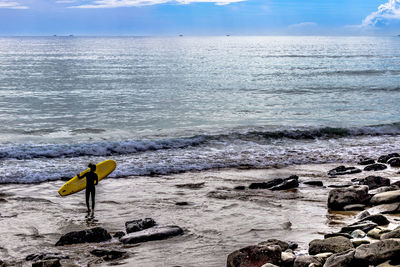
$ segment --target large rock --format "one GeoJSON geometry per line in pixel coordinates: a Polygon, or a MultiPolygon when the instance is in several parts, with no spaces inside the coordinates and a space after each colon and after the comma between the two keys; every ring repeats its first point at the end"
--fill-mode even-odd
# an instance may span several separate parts
{"type": "Polygon", "coordinates": [[[249,189],[264,189],[279,190],[283,190],[293,188],[298,186],[299,185],[298,180],[298,176],[294,175],[284,179],[280,178],[274,179],[270,181],[266,182],[256,183],[252,183],[249,185],[249,189]]]}
{"type": "Polygon", "coordinates": [[[365,264],[376,265],[385,261],[400,256],[400,239],[388,239],[386,240],[379,241],[369,244],[360,246],[356,248],[356,251],[354,256],[355,260],[359,261],[360,265],[365,264]]]}
{"type": "Polygon", "coordinates": [[[370,204],[375,205],[392,203],[400,201],[400,190],[396,190],[394,191],[390,191],[377,194],[372,197],[370,201],[370,204]]]}
{"type": "Polygon", "coordinates": [[[340,188],[334,189],[329,192],[328,203],[328,208],[335,210],[342,210],[344,206],[352,204],[363,204],[367,202],[369,198],[368,191],[368,186],[362,185],[360,186],[351,186],[347,188],[340,188]]]}
{"type": "Polygon", "coordinates": [[[367,216],[360,220],[360,222],[365,221],[370,221],[375,223],[380,226],[389,224],[390,222],[384,215],[378,214],[374,214],[376,215],[371,215],[367,216]]]}
{"type": "Polygon", "coordinates": [[[287,242],[276,239],[269,239],[266,241],[264,241],[258,244],[258,245],[267,246],[276,245],[280,246],[282,251],[289,249],[289,244],[287,242]]]}
{"type": "Polygon", "coordinates": [[[355,266],[353,262],[354,258],[355,250],[350,250],[334,254],[327,259],[324,265],[324,267],[350,267],[355,266]]]}
{"type": "Polygon", "coordinates": [[[400,157],[394,157],[396,158],[392,158],[387,161],[387,165],[388,164],[392,167],[400,167],[400,157]]]}
{"type": "Polygon", "coordinates": [[[341,175],[345,175],[359,173],[361,172],[361,170],[357,168],[353,167],[350,167],[340,166],[328,171],[328,175],[333,176],[341,175]]]}
{"type": "Polygon", "coordinates": [[[393,153],[385,155],[379,157],[378,160],[378,162],[383,163],[387,163],[389,159],[397,157],[400,157],[400,155],[397,153],[393,153]]]}
{"type": "Polygon", "coordinates": [[[383,240],[393,238],[400,239],[400,227],[397,227],[397,228],[389,232],[385,233],[381,235],[381,240],[383,240]]]}
{"type": "Polygon", "coordinates": [[[323,263],[321,259],[308,255],[303,255],[296,257],[296,261],[295,259],[294,263],[293,267],[308,267],[312,264],[314,264],[314,266],[318,266],[322,267],[323,265],[323,263]]]}
{"type": "Polygon", "coordinates": [[[369,190],[369,194],[372,196],[380,193],[391,191],[399,190],[400,188],[396,185],[393,184],[389,186],[384,186],[371,190],[369,190]]]}
{"type": "Polygon", "coordinates": [[[60,246],[72,244],[84,243],[97,242],[101,242],[106,241],[111,239],[111,235],[104,229],[100,227],[79,231],[71,232],[66,234],[62,236],[56,244],[56,246],[60,246]]]}
{"type": "Polygon", "coordinates": [[[249,246],[233,252],[227,256],[227,267],[259,267],[267,263],[271,263],[279,266],[281,262],[281,254],[282,250],[281,250],[280,246],[276,245],[266,246],[259,245],[255,246],[249,246]]]}
{"type": "Polygon", "coordinates": [[[367,232],[376,227],[377,225],[376,223],[369,221],[360,221],[362,222],[357,222],[344,227],[343,226],[340,232],[345,233],[350,233],[358,229],[358,230],[362,230],[363,232],[367,232]]]}
{"type": "Polygon", "coordinates": [[[367,165],[374,164],[375,162],[375,160],[370,158],[365,158],[361,159],[358,163],[360,165],[367,165]]]}
{"type": "Polygon", "coordinates": [[[390,179],[378,176],[368,176],[368,177],[357,180],[360,185],[366,185],[368,186],[370,190],[378,188],[384,186],[389,186],[390,184],[390,179]]]}
{"type": "Polygon", "coordinates": [[[337,253],[345,251],[351,249],[355,248],[354,247],[349,239],[341,236],[335,236],[337,237],[332,237],[322,240],[318,239],[314,240],[309,243],[309,254],[312,255],[327,252],[337,253]]]}
{"type": "Polygon", "coordinates": [[[293,266],[295,259],[296,259],[296,255],[292,252],[286,251],[288,252],[282,252],[281,257],[281,266],[286,267],[293,266]]]}
{"type": "Polygon", "coordinates": [[[128,234],[130,233],[139,231],[150,228],[156,225],[156,222],[151,218],[147,218],[143,219],[135,220],[125,222],[125,225],[126,231],[128,234]]]}
{"type": "Polygon", "coordinates": [[[373,164],[369,165],[364,168],[364,171],[378,171],[386,169],[387,167],[386,165],[378,163],[373,164]]]}
{"type": "Polygon", "coordinates": [[[382,214],[388,214],[399,213],[400,211],[400,203],[398,202],[395,203],[385,204],[378,205],[371,208],[369,210],[370,213],[375,214],[381,213],[382,214]]]}
{"type": "Polygon", "coordinates": [[[183,234],[183,230],[180,227],[176,226],[157,226],[137,232],[134,232],[126,235],[120,238],[120,241],[125,244],[133,244],[150,241],[159,240],[160,240],[172,237],[183,234]]]}

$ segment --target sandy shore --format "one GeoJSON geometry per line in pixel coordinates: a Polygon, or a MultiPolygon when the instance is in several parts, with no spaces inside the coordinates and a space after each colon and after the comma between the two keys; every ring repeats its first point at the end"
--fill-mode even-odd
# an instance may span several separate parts
{"type": "Polygon", "coordinates": [[[103,266],[119,264],[125,266],[225,266],[228,253],[242,247],[272,238],[297,242],[302,250],[306,250],[310,241],[317,238],[321,238],[323,234],[333,232],[353,219],[354,212],[328,213],[326,202],[330,185],[349,183],[352,178],[363,177],[374,174],[390,178],[393,182],[400,180],[398,170],[390,168],[384,171],[374,172],[366,172],[334,178],[328,178],[327,171],[339,165],[327,164],[323,165],[297,165],[276,169],[253,169],[247,170],[229,169],[184,173],[175,175],[151,177],[133,177],[126,179],[104,179],[97,188],[97,204],[94,222],[85,220],[86,210],[83,192],[62,198],[58,195],[57,190],[64,182],[60,181],[26,185],[9,184],[0,186],[0,259],[17,265],[30,266],[31,262],[26,262],[25,258],[28,254],[50,252],[59,253],[70,256],[70,262],[80,266],[88,264],[103,266]],[[71,231],[86,229],[90,227],[100,226],[106,229],[112,234],[118,231],[124,231],[124,223],[128,220],[150,217],[162,225],[178,225],[184,229],[184,235],[166,240],[149,242],[127,247],[114,238],[109,242],[58,247],[53,246],[61,235],[71,231]],[[309,186],[301,183],[297,189],[286,191],[254,190],[235,190],[234,187],[242,185],[247,186],[252,182],[266,181],[274,178],[287,177],[291,175],[298,175],[301,182],[315,180],[324,182],[324,187],[309,186]],[[88,252],[95,248],[110,248],[127,251],[129,255],[124,259],[106,263],[88,252]],[[176,185],[205,183],[194,188],[176,185]],[[175,205],[177,202],[189,202],[184,206],[175,205]]]}

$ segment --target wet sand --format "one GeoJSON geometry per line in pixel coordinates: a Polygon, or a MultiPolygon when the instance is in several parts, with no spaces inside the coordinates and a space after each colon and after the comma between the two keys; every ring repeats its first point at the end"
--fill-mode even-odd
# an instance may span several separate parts
{"type": "Polygon", "coordinates": [[[323,165],[293,165],[285,168],[269,169],[227,169],[185,173],[173,175],[149,177],[143,176],[124,179],[104,179],[97,187],[95,220],[89,221],[85,218],[86,208],[84,201],[84,191],[67,197],[58,196],[57,190],[64,182],[60,181],[26,185],[10,184],[0,186],[0,259],[17,265],[30,266],[31,262],[24,261],[27,254],[51,252],[70,256],[69,263],[79,265],[106,266],[118,264],[124,266],[225,266],[227,255],[234,250],[272,238],[297,242],[302,250],[306,250],[310,241],[317,238],[321,238],[323,234],[335,231],[353,219],[354,212],[343,212],[329,213],[327,209],[328,185],[349,183],[352,178],[379,175],[390,178],[394,182],[400,180],[397,168],[376,172],[365,172],[333,178],[328,178],[327,171],[339,165],[325,164],[323,165]],[[125,221],[150,217],[161,225],[178,225],[184,229],[184,235],[161,241],[154,241],[126,247],[115,238],[108,242],[58,247],[53,246],[61,235],[71,231],[86,229],[90,227],[100,226],[106,229],[112,234],[118,231],[124,231],[125,221]],[[247,186],[252,182],[266,181],[275,178],[283,178],[291,175],[299,175],[301,184],[297,189],[284,191],[256,190],[235,190],[234,187],[242,185],[247,186]],[[102,248],[122,250],[129,252],[126,258],[106,263],[88,252],[95,248],[102,248]],[[313,180],[323,181],[325,187],[309,186],[301,183],[313,180]],[[178,202],[189,202],[186,206],[175,205],[178,202]],[[176,186],[185,184],[196,184],[199,186],[176,186]]]}

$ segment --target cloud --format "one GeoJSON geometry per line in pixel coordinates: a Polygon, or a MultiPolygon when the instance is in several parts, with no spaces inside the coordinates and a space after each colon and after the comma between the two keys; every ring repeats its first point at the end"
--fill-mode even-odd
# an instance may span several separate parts
{"type": "MultiPolygon", "coordinates": [[[[110,8],[125,7],[142,6],[162,4],[169,3],[188,4],[195,3],[214,3],[217,5],[227,5],[232,3],[245,1],[247,0],[95,0],[85,4],[78,5],[69,7],[72,8],[110,8]]],[[[59,0],[58,3],[65,3],[68,1],[75,1],[73,0],[59,0]]]]}
{"type": "Polygon", "coordinates": [[[391,21],[396,20],[400,20],[400,0],[389,0],[388,2],[379,6],[377,11],[370,14],[363,20],[361,26],[364,27],[368,27],[381,26],[388,25],[391,21]]]}
{"type": "Polygon", "coordinates": [[[0,0],[0,8],[17,9],[28,9],[28,7],[21,4],[17,2],[9,1],[4,1],[0,0]]]}

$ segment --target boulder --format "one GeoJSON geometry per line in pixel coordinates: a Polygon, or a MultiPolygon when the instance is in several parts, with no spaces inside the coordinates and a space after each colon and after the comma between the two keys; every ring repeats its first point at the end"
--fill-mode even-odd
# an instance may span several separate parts
{"type": "Polygon", "coordinates": [[[287,242],[276,239],[269,239],[266,241],[261,242],[257,245],[263,246],[267,246],[276,245],[280,246],[282,251],[289,249],[289,244],[287,242]]]}
{"type": "Polygon", "coordinates": [[[245,190],[245,186],[237,186],[233,188],[235,189],[233,190],[245,190]]]}
{"type": "Polygon", "coordinates": [[[56,246],[60,246],[72,244],[84,243],[99,242],[103,242],[111,239],[111,235],[105,229],[100,227],[79,231],[71,232],[66,234],[62,236],[56,244],[56,246]]]}
{"type": "Polygon", "coordinates": [[[260,182],[252,183],[249,185],[249,189],[268,189],[272,187],[282,183],[283,181],[283,179],[279,178],[266,182],[260,182]]]}
{"type": "Polygon", "coordinates": [[[383,215],[379,214],[374,214],[376,215],[371,215],[367,216],[360,220],[360,222],[366,221],[370,221],[375,223],[380,226],[389,224],[390,223],[388,219],[383,215]]]}
{"type": "Polygon", "coordinates": [[[298,186],[298,176],[294,175],[284,179],[280,178],[274,179],[270,181],[266,182],[256,183],[252,183],[249,185],[249,189],[264,189],[279,190],[283,190],[293,188],[298,186]]]}
{"type": "Polygon", "coordinates": [[[323,182],[321,181],[306,181],[302,183],[304,184],[314,186],[323,186],[323,182]]]}
{"type": "Polygon", "coordinates": [[[185,201],[179,201],[181,202],[176,202],[175,205],[180,206],[188,206],[189,204],[189,202],[185,201]]]}
{"type": "Polygon", "coordinates": [[[376,227],[377,225],[376,223],[369,221],[363,221],[361,222],[357,222],[349,225],[342,228],[340,232],[345,233],[350,233],[358,229],[364,231],[362,232],[367,232],[376,227]]]}
{"type": "Polygon", "coordinates": [[[118,239],[126,235],[125,232],[121,231],[116,232],[113,236],[113,237],[118,239]]]}
{"type": "Polygon", "coordinates": [[[400,155],[397,153],[392,153],[390,154],[389,154],[381,156],[378,158],[378,162],[383,163],[387,163],[388,160],[392,158],[399,157],[400,157],[400,155]]]}
{"type": "Polygon", "coordinates": [[[90,250],[90,254],[94,255],[94,256],[103,258],[103,260],[108,261],[114,260],[122,257],[127,253],[124,251],[109,250],[101,249],[95,249],[91,251],[90,250]]]}
{"type": "Polygon", "coordinates": [[[324,267],[351,267],[355,266],[353,262],[354,258],[355,250],[353,249],[354,250],[350,250],[339,253],[334,254],[327,259],[324,265],[324,267]]]}
{"type": "Polygon", "coordinates": [[[325,263],[325,262],[327,259],[328,258],[332,255],[334,254],[331,252],[327,252],[323,253],[320,253],[313,256],[321,260],[321,262],[325,263]]]}
{"type": "Polygon", "coordinates": [[[358,180],[358,184],[362,185],[366,185],[368,186],[370,190],[378,188],[384,186],[389,186],[390,184],[390,179],[378,176],[369,176],[365,178],[363,178],[358,180]]]}
{"type": "Polygon", "coordinates": [[[347,188],[340,188],[334,189],[329,192],[328,201],[328,208],[335,210],[342,210],[346,205],[355,204],[365,204],[369,199],[368,190],[368,186],[363,185],[359,186],[351,186],[347,188]]]}
{"type": "Polygon", "coordinates": [[[176,226],[156,226],[151,228],[136,232],[131,233],[126,235],[121,238],[120,239],[121,242],[125,244],[133,244],[156,240],[160,240],[184,234],[183,233],[183,231],[180,227],[176,226]]]}
{"type": "Polygon", "coordinates": [[[356,251],[354,257],[356,260],[363,264],[377,265],[378,264],[391,259],[399,255],[400,255],[400,239],[386,239],[388,240],[383,240],[375,242],[370,244],[362,245],[356,248],[356,251]]]}
{"type": "Polygon", "coordinates": [[[393,238],[400,239],[400,229],[399,227],[397,228],[396,229],[386,233],[382,234],[380,238],[382,240],[393,238]]]}
{"type": "Polygon", "coordinates": [[[289,249],[294,250],[298,248],[298,244],[297,243],[293,241],[289,241],[288,243],[289,245],[289,249]]]}
{"type": "Polygon", "coordinates": [[[49,260],[45,260],[39,261],[32,263],[32,267],[61,267],[61,264],[59,259],[53,259],[49,260]]]}
{"type": "Polygon", "coordinates": [[[364,168],[364,171],[378,171],[386,169],[387,167],[386,165],[378,163],[373,164],[369,165],[364,168]]]}
{"type": "Polygon", "coordinates": [[[282,252],[281,257],[281,266],[286,267],[293,266],[294,262],[296,258],[296,255],[292,252],[282,252]]]}
{"type": "Polygon", "coordinates": [[[312,255],[327,252],[337,253],[345,251],[349,249],[353,249],[354,248],[350,240],[347,238],[340,236],[336,236],[338,237],[332,237],[322,240],[318,239],[314,240],[309,243],[309,254],[312,255]]]}
{"type": "Polygon", "coordinates": [[[156,225],[156,222],[151,218],[146,218],[144,219],[134,220],[125,222],[125,225],[126,231],[128,234],[133,232],[142,231],[142,230],[150,228],[156,225]]]}
{"type": "Polygon", "coordinates": [[[373,229],[372,228],[369,232],[368,230],[367,236],[374,239],[378,239],[379,240],[382,234],[382,229],[378,227],[377,227],[373,229]]]}
{"type": "Polygon", "coordinates": [[[375,205],[392,203],[400,201],[400,190],[396,190],[394,191],[390,191],[377,194],[372,197],[370,201],[370,204],[375,205]]]}
{"type": "Polygon", "coordinates": [[[328,171],[328,175],[333,176],[341,175],[345,175],[359,173],[361,172],[361,170],[357,168],[353,167],[350,167],[340,166],[328,171]]]}
{"type": "Polygon", "coordinates": [[[303,255],[296,257],[293,267],[308,267],[312,264],[314,264],[314,266],[318,266],[322,267],[323,266],[323,262],[319,259],[315,257],[308,255],[303,255]]]}
{"type": "Polygon", "coordinates": [[[361,159],[358,163],[358,165],[367,165],[374,164],[375,162],[375,160],[370,158],[363,158],[365,159],[361,159]]]}
{"type": "Polygon", "coordinates": [[[228,255],[227,260],[227,267],[252,267],[261,266],[267,263],[271,263],[280,266],[281,260],[281,250],[280,246],[276,245],[266,246],[261,246],[257,245],[255,246],[249,246],[233,252],[228,255]]]}
{"type": "Polygon", "coordinates": [[[387,161],[387,165],[388,164],[392,167],[400,167],[400,157],[395,157],[390,159],[387,161]]]}
{"type": "Polygon", "coordinates": [[[285,190],[295,188],[299,186],[298,176],[292,176],[295,178],[288,179],[284,179],[284,181],[280,184],[274,186],[269,189],[271,190],[285,190]]]}

